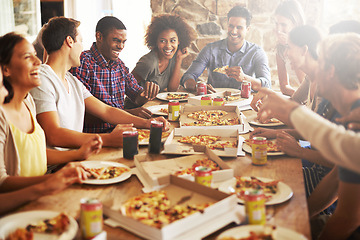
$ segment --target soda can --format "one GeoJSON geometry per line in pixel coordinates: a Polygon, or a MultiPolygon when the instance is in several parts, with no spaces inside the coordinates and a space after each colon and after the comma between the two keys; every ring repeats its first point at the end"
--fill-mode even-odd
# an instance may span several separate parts
{"type": "Polygon", "coordinates": [[[197,81],[197,88],[196,86],[197,91],[197,95],[206,95],[207,93],[207,86],[206,82],[202,81],[197,81]]]}
{"type": "Polygon", "coordinates": [[[246,191],[244,194],[245,208],[247,219],[249,224],[259,224],[264,225],[266,222],[266,210],[265,203],[266,199],[264,194],[262,190],[249,190],[251,191],[246,191]]]}
{"type": "Polygon", "coordinates": [[[213,106],[223,106],[224,104],[224,98],[220,97],[217,97],[213,99],[213,106]]]}
{"type": "Polygon", "coordinates": [[[252,140],[252,163],[255,165],[265,165],[267,162],[267,139],[264,137],[254,137],[252,140]]]}
{"type": "Polygon", "coordinates": [[[201,106],[211,105],[210,106],[212,105],[212,98],[209,96],[204,96],[202,97],[201,98],[201,106]]]}
{"type": "Polygon", "coordinates": [[[103,211],[102,204],[99,200],[92,198],[84,198],[79,202],[81,203],[80,212],[80,225],[82,236],[85,239],[90,239],[94,237],[103,231],[103,211]]]}
{"type": "Polygon", "coordinates": [[[195,182],[206,186],[211,187],[213,177],[211,168],[202,166],[199,166],[195,167],[195,182]]]}
{"type": "Polygon", "coordinates": [[[135,129],[134,131],[127,131],[123,132],[123,157],[127,159],[133,159],[134,157],[134,155],[138,154],[138,133],[135,129]]]}
{"type": "Polygon", "coordinates": [[[179,115],[180,110],[180,106],[179,101],[169,101],[168,106],[168,120],[171,121],[176,121],[179,119],[180,113],[179,115]]]}
{"type": "Polygon", "coordinates": [[[251,82],[245,81],[243,81],[241,87],[241,97],[244,98],[249,98],[251,93],[251,82]]]}

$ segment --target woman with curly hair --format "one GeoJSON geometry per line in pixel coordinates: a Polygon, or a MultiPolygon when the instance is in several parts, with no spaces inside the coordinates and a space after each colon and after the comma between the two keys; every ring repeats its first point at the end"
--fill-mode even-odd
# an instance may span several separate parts
{"type": "Polygon", "coordinates": [[[147,29],[145,36],[145,42],[147,46],[151,51],[142,57],[140,59],[132,72],[139,84],[145,88],[146,93],[164,91],[167,89],[169,91],[175,91],[178,89],[180,81],[180,72],[181,64],[184,58],[189,55],[188,48],[191,42],[195,39],[196,35],[195,31],[180,16],[167,14],[154,17],[147,29]],[[154,87],[150,89],[148,82],[155,82],[154,87]]]}

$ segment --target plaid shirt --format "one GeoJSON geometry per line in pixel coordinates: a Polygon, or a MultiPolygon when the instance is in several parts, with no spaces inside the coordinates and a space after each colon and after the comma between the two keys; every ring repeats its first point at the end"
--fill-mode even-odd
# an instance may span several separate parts
{"type": "MultiPolygon", "coordinates": [[[[124,105],[125,95],[134,101],[137,96],[143,89],[137,82],[133,75],[129,71],[129,69],[125,66],[124,62],[119,59],[113,61],[107,62],[98,50],[94,42],[92,46],[88,51],[83,51],[80,58],[81,62],[80,67],[70,69],[70,72],[79,79],[94,96],[109,105],[117,108],[124,109],[124,105]]],[[[111,131],[115,126],[105,122],[99,123],[90,123],[85,121],[84,126],[84,132],[97,133],[102,133],[111,131]]]]}

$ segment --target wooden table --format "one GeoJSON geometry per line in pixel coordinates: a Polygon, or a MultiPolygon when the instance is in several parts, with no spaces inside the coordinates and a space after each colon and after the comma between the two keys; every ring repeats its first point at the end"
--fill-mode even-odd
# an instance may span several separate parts
{"type": "MultiPolygon", "coordinates": [[[[309,221],[302,169],[301,160],[285,156],[277,157],[269,157],[267,165],[263,166],[256,166],[251,164],[251,156],[247,154],[245,157],[227,158],[223,159],[228,165],[234,169],[235,176],[256,176],[282,180],[291,187],[294,193],[293,197],[287,202],[277,205],[271,208],[275,212],[270,222],[279,226],[291,229],[303,234],[309,239],[311,239],[309,221]]],[[[80,205],[80,199],[86,197],[94,197],[103,202],[110,200],[114,200],[114,204],[121,204],[121,202],[131,197],[142,193],[142,185],[136,176],[132,175],[128,180],[116,184],[100,186],[92,185],[74,185],[59,193],[41,198],[28,204],[16,211],[19,212],[33,210],[49,210],[65,212],[76,219],[79,219],[80,205]]],[[[91,156],[89,160],[98,160],[115,161],[125,164],[130,167],[134,167],[134,161],[122,158],[122,148],[103,148],[99,155],[91,156]]],[[[132,233],[120,228],[114,228],[104,225],[104,229],[107,233],[109,240],[116,239],[141,239],[132,233]]],[[[232,224],[206,237],[205,239],[214,239],[223,231],[236,225],[232,224]]],[[[146,104],[148,106],[167,103],[155,100],[146,104]]],[[[174,158],[174,156],[157,155],[158,159],[174,158]]],[[[147,147],[140,147],[140,153],[147,153],[147,147]]],[[[253,115],[254,112],[249,110],[243,113],[247,116],[253,115]]],[[[173,123],[173,126],[177,127],[179,123],[173,123]]],[[[80,239],[79,233],[76,239],[80,239]]]]}

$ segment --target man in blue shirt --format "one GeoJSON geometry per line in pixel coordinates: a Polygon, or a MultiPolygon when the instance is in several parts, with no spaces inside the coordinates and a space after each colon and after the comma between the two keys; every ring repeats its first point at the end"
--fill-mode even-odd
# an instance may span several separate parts
{"type": "Polygon", "coordinates": [[[262,87],[271,87],[271,79],[267,56],[264,50],[256,44],[246,41],[245,38],[250,26],[251,14],[247,9],[240,6],[236,6],[229,11],[228,16],[228,38],[207,45],[202,50],[181,79],[181,83],[188,91],[195,91],[196,87],[196,80],[203,72],[208,67],[208,83],[216,88],[233,88],[240,89],[243,81],[251,82],[252,89],[256,91],[262,87]],[[223,67],[227,65],[226,74],[217,72],[213,72],[214,69],[223,67]]]}

